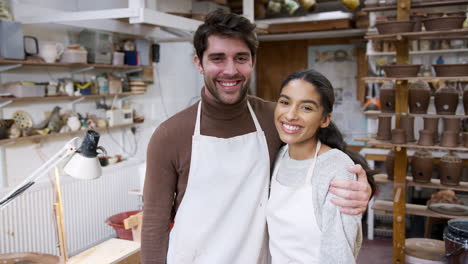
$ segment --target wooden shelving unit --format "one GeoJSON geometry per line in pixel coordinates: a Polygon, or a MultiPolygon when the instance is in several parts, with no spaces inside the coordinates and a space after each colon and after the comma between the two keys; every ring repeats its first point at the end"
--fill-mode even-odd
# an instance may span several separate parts
{"type": "Polygon", "coordinates": [[[390,142],[386,141],[382,141],[374,139],[371,139],[367,141],[367,145],[376,147],[381,148],[401,148],[422,149],[442,150],[461,151],[468,151],[468,148],[462,147],[461,146],[455,147],[446,147],[437,145],[431,146],[425,146],[419,145],[415,142],[403,144],[394,144],[390,142]]]}
{"type": "MultiPolygon", "coordinates": [[[[454,114],[456,115],[442,115],[434,113],[420,114],[414,114],[408,113],[409,116],[420,117],[430,117],[449,118],[457,118],[459,119],[464,118],[468,118],[468,115],[454,114]]],[[[364,112],[364,115],[369,116],[385,116],[383,115],[392,116],[396,114],[394,113],[383,113],[380,111],[373,110],[369,110],[364,112]]]]}
{"type": "Polygon", "coordinates": [[[68,100],[72,101],[81,98],[90,99],[94,99],[104,97],[112,97],[116,96],[120,97],[138,95],[142,95],[146,93],[142,92],[124,92],[122,93],[113,94],[101,95],[92,95],[70,96],[57,96],[35,97],[0,97],[0,102],[2,101],[23,102],[28,102],[32,101],[36,102],[41,101],[41,102],[46,101],[64,101],[68,100]]]}
{"type": "Polygon", "coordinates": [[[435,81],[468,81],[468,76],[458,77],[459,76],[447,77],[441,77],[434,76],[432,77],[364,77],[363,80],[367,83],[383,83],[389,81],[404,81],[413,82],[419,80],[428,81],[426,82],[435,81]]]}
{"type": "MultiPolygon", "coordinates": [[[[83,134],[90,129],[83,129],[81,130],[63,133],[58,133],[43,135],[38,135],[23,137],[7,139],[4,139],[0,140],[0,145],[8,143],[17,143],[31,141],[38,141],[42,140],[47,139],[70,136],[82,134],[83,134]]],[[[92,129],[99,132],[104,132],[109,130],[126,128],[134,126],[139,124],[141,123],[134,123],[130,124],[126,124],[113,126],[112,127],[98,128],[92,129]]]]}
{"type": "Polygon", "coordinates": [[[120,69],[127,70],[136,69],[140,69],[144,67],[148,67],[151,68],[151,66],[145,66],[121,65],[99,64],[72,63],[60,63],[62,62],[49,63],[37,61],[21,60],[10,60],[0,59],[0,65],[12,65],[17,64],[35,66],[41,66],[64,67],[76,68],[85,67],[92,67],[102,69],[120,69]]]}
{"type": "MultiPolygon", "coordinates": [[[[452,215],[441,214],[428,209],[428,207],[424,205],[409,204],[405,204],[405,208],[406,214],[413,215],[423,216],[427,217],[442,218],[450,219],[459,218],[464,218],[468,217],[468,216],[464,216],[452,215]]],[[[376,200],[373,206],[372,207],[373,210],[379,211],[383,211],[387,213],[393,213],[394,211],[394,202],[390,201],[376,200]]]]}
{"type": "MultiPolygon", "coordinates": [[[[413,181],[413,177],[409,176],[406,177],[408,187],[409,186],[418,187],[420,187],[434,189],[445,189],[459,191],[463,191],[468,192],[468,182],[460,182],[460,185],[456,186],[452,186],[444,185],[441,184],[439,179],[431,179],[431,183],[421,183],[415,182],[413,181]]],[[[376,174],[378,175],[374,175],[374,178],[376,183],[385,184],[393,184],[393,181],[392,181],[388,179],[386,174],[376,174]]]]}
{"type": "MultiPolygon", "coordinates": [[[[468,49],[443,49],[439,50],[434,50],[414,51],[410,51],[409,55],[436,55],[440,54],[457,53],[468,53],[468,49]]],[[[371,52],[366,54],[366,56],[372,57],[377,56],[396,56],[396,52],[371,52]]]]}
{"type": "MultiPolygon", "coordinates": [[[[415,3],[410,5],[412,9],[416,8],[437,7],[442,6],[457,5],[464,4],[468,4],[468,0],[457,0],[437,1],[429,1],[425,0],[424,3],[415,3]]],[[[386,5],[382,6],[368,7],[362,9],[362,11],[367,12],[384,11],[397,9],[397,5],[386,5]]]]}
{"type": "Polygon", "coordinates": [[[378,34],[372,33],[365,36],[365,39],[372,40],[399,40],[406,39],[410,40],[419,39],[461,39],[468,38],[468,28],[462,29],[457,29],[446,31],[430,31],[412,32],[408,32],[393,34],[378,34]]]}

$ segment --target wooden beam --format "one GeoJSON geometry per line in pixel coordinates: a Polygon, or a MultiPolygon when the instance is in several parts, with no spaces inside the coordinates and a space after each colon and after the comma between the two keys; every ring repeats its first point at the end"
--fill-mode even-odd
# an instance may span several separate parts
{"type": "Polygon", "coordinates": [[[341,29],[346,29],[351,28],[351,19],[339,19],[335,20],[310,21],[293,23],[271,24],[269,25],[268,32],[272,34],[283,33],[302,32],[319,31],[341,29]]]}

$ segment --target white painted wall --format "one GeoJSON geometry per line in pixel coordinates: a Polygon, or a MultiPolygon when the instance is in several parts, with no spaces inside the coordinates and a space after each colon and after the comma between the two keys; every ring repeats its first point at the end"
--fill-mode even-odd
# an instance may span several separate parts
{"type": "MultiPolygon", "coordinates": [[[[200,94],[200,90],[203,84],[202,79],[196,71],[192,61],[193,53],[192,43],[161,43],[161,50],[160,63],[154,65],[154,84],[149,86],[147,94],[140,96],[134,96],[127,99],[137,104],[145,112],[145,123],[137,127],[137,141],[135,146],[130,130],[109,133],[102,133],[100,144],[106,148],[110,155],[122,154],[126,157],[131,158],[126,152],[132,152],[136,148],[136,154],[131,157],[145,160],[148,141],[154,130],[162,121],[196,101],[200,94]],[[122,150],[122,143],[126,151],[122,150]]],[[[6,147],[7,174],[9,186],[13,186],[26,177],[35,169],[62,147],[69,138],[63,138],[45,140],[40,143],[34,143],[30,142],[10,145],[6,147]]],[[[89,0],[84,1],[34,0],[16,0],[22,3],[34,4],[43,7],[59,9],[67,11],[84,10],[89,10],[92,6],[102,8],[125,7],[127,0],[114,1],[110,0],[93,2],[89,0]]],[[[0,82],[19,80],[44,81],[70,75],[67,71],[60,72],[55,68],[48,69],[44,68],[29,68],[0,73],[0,82]]],[[[65,44],[73,43],[73,39],[76,35],[76,30],[69,32],[62,27],[51,25],[28,25],[24,27],[25,35],[34,35],[41,41],[59,41],[65,44]]],[[[4,117],[8,118],[13,112],[20,109],[28,112],[33,118],[35,124],[44,119],[44,112],[49,111],[55,106],[55,102],[16,104],[4,108],[4,117]]],[[[80,113],[93,112],[95,108],[93,100],[76,104],[76,108],[80,113]]],[[[59,102],[61,107],[65,109],[70,107],[66,102],[59,102]]],[[[14,10],[16,16],[28,10],[14,10]]],[[[134,177],[137,182],[138,177],[134,177]]]]}

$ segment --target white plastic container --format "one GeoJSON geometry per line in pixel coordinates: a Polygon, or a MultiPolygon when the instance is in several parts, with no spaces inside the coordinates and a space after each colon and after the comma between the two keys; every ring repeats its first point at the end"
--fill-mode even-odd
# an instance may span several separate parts
{"type": "Polygon", "coordinates": [[[124,63],[124,57],[125,53],[121,52],[113,52],[113,56],[112,63],[114,65],[123,65],[124,63]]]}
{"type": "Polygon", "coordinates": [[[60,62],[67,63],[87,63],[87,53],[89,53],[85,50],[79,49],[66,49],[63,53],[61,58],[60,61],[60,62]]]}
{"type": "Polygon", "coordinates": [[[0,87],[0,91],[3,93],[8,93],[16,97],[44,97],[45,95],[45,88],[47,83],[24,82],[10,82],[4,84],[0,87]]]}

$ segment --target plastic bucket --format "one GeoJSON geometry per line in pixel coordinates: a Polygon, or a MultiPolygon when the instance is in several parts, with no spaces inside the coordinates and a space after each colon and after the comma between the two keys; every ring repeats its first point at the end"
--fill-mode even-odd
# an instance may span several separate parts
{"type": "Polygon", "coordinates": [[[136,210],[134,211],[128,211],[113,215],[106,219],[106,224],[107,224],[112,227],[113,227],[117,234],[117,237],[122,239],[129,240],[133,240],[132,230],[131,229],[125,230],[123,221],[129,217],[133,215],[137,214],[142,211],[140,210],[136,210]]]}
{"type": "Polygon", "coordinates": [[[444,231],[444,237],[446,253],[448,264],[464,264],[468,263],[468,219],[453,219],[448,221],[448,225],[444,231]]]}

